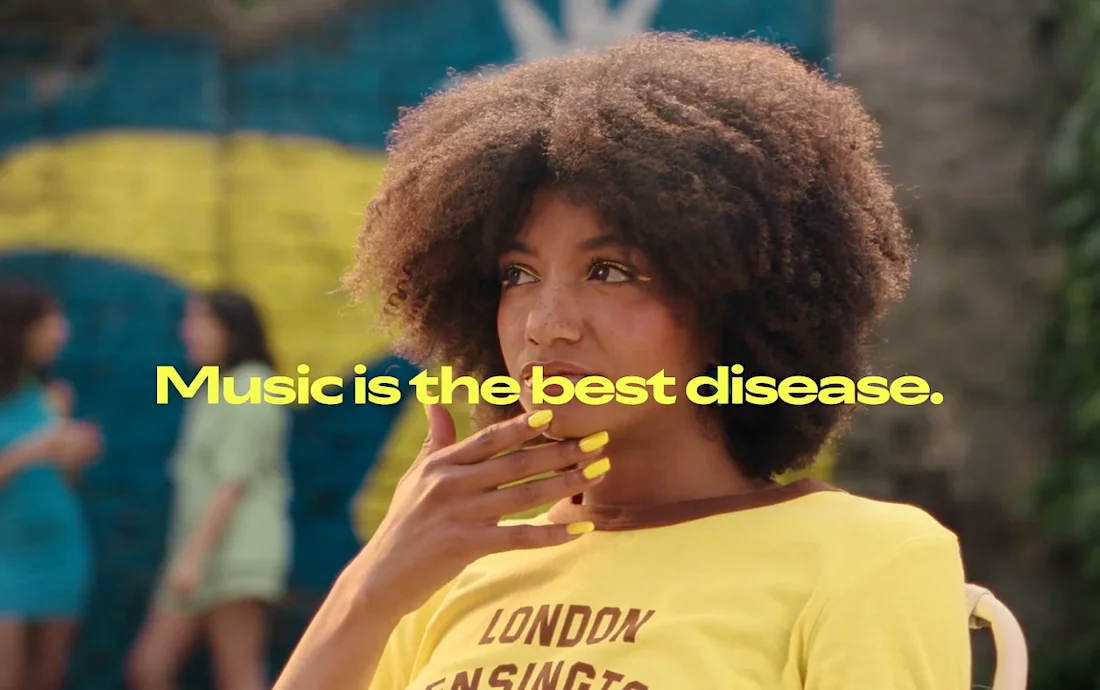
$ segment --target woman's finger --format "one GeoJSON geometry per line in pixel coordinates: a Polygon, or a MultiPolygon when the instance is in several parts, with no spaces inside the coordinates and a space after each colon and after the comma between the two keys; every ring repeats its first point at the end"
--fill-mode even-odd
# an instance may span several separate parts
{"type": "Polygon", "coordinates": [[[583,466],[545,478],[530,480],[493,491],[478,497],[472,503],[476,515],[481,518],[496,520],[503,516],[520,513],[582,493],[601,481],[610,469],[610,462],[607,457],[587,463],[583,466]]]}
{"type": "Polygon", "coordinates": [[[482,429],[469,437],[433,454],[436,462],[465,465],[481,462],[498,454],[518,447],[542,434],[550,424],[552,417],[552,411],[548,409],[531,413],[527,413],[482,429]]]}
{"type": "Polygon", "coordinates": [[[605,431],[578,440],[560,441],[518,450],[494,457],[476,466],[470,477],[473,487],[488,491],[545,474],[570,469],[578,465],[588,465],[603,458],[609,436],[605,431]]]}
{"type": "Polygon", "coordinates": [[[428,431],[424,443],[424,450],[429,453],[435,452],[453,444],[456,439],[456,427],[452,416],[447,408],[440,404],[424,404],[424,411],[428,421],[428,431]]]}

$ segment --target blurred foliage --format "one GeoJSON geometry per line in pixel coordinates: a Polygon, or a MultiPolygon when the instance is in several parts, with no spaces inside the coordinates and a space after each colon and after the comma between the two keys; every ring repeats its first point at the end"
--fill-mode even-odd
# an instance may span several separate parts
{"type": "Polygon", "coordinates": [[[1039,487],[1036,506],[1039,516],[1070,557],[1078,589],[1067,593],[1073,602],[1071,637],[1048,645],[1034,639],[1033,687],[1042,690],[1095,690],[1100,687],[1100,0],[1062,0],[1059,5],[1063,56],[1073,79],[1072,99],[1062,117],[1050,155],[1048,172],[1057,203],[1051,216],[1052,227],[1065,245],[1064,277],[1053,306],[1052,325],[1046,336],[1041,385],[1062,419],[1063,446],[1039,487]]]}

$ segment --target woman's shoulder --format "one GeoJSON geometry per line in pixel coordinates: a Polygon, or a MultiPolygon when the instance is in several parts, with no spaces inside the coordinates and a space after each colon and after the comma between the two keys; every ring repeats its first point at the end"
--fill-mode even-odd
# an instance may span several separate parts
{"type": "Polygon", "coordinates": [[[916,560],[930,563],[934,561],[945,569],[953,569],[961,558],[960,544],[956,534],[923,507],[902,502],[867,497],[841,491],[821,492],[802,504],[802,509],[783,529],[784,539],[795,552],[803,554],[804,564],[819,573],[819,584],[827,589],[829,583],[849,581],[853,573],[866,572],[902,567],[916,560]]]}
{"type": "MultiPolygon", "coordinates": [[[[263,383],[257,384],[257,381],[264,381],[278,375],[276,371],[269,365],[263,362],[250,360],[241,363],[222,372],[223,378],[231,382],[233,391],[240,396],[244,396],[254,392],[263,390],[263,383]]],[[[262,409],[274,407],[284,407],[280,405],[252,404],[244,407],[262,409]]]]}
{"type": "Polygon", "coordinates": [[[53,421],[56,415],[53,409],[46,388],[38,382],[30,382],[0,400],[0,445],[5,445],[20,438],[53,421]]]}
{"type": "Polygon", "coordinates": [[[44,384],[35,380],[23,384],[0,400],[0,413],[9,416],[32,416],[37,417],[52,411],[52,405],[49,391],[44,384]]]}
{"type": "Polygon", "coordinates": [[[252,423],[263,426],[274,424],[285,425],[293,410],[287,401],[272,401],[264,394],[265,386],[263,382],[278,375],[276,371],[266,363],[254,361],[246,361],[223,373],[224,385],[231,383],[233,392],[239,397],[250,402],[238,404],[212,406],[217,408],[216,413],[211,411],[207,414],[216,415],[225,423],[236,425],[252,423]]]}
{"type": "Polygon", "coordinates": [[[926,509],[913,504],[858,495],[844,491],[821,492],[815,501],[806,503],[808,515],[807,525],[813,525],[814,530],[826,531],[856,542],[886,546],[892,543],[902,543],[915,539],[955,539],[955,535],[926,509]]]}

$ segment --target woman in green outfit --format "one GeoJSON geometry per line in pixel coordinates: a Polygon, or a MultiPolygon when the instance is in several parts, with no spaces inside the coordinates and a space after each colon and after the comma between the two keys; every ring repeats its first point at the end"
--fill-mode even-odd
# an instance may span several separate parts
{"type": "Polygon", "coordinates": [[[205,388],[189,400],[181,435],[169,466],[176,491],[166,562],[151,610],[128,662],[127,677],[133,690],[166,690],[173,687],[179,670],[197,637],[204,634],[209,642],[219,690],[260,690],[266,687],[267,608],[283,595],[290,557],[289,480],[285,457],[290,417],[288,407],[260,402],[264,379],[276,375],[261,320],[250,299],[231,291],[216,291],[191,300],[180,330],[193,366],[217,366],[220,379],[207,384],[218,386],[218,403],[211,404],[205,388]],[[239,401],[251,392],[257,402],[227,403],[222,396],[231,384],[239,401]]]}

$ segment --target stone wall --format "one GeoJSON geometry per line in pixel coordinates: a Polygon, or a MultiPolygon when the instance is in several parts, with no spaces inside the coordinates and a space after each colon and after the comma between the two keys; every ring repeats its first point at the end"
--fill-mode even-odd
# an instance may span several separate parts
{"type": "Polygon", "coordinates": [[[890,377],[909,372],[926,377],[946,398],[941,406],[867,410],[841,448],[839,479],[846,487],[873,495],[917,502],[932,510],[961,536],[970,578],[991,587],[1018,613],[1030,637],[1037,639],[1058,624],[1057,584],[1035,526],[1017,509],[1051,454],[1053,437],[1047,411],[1035,401],[1033,367],[1049,291],[1057,277],[1060,255],[1056,241],[1044,227],[1040,177],[1056,107],[1053,74],[1045,33],[1052,5],[1046,0],[836,0],[834,11],[836,69],[843,80],[857,87],[883,128],[884,159],[899,190],[918,250],[911,292],[880,329],[879,370],[890,377]]]}

